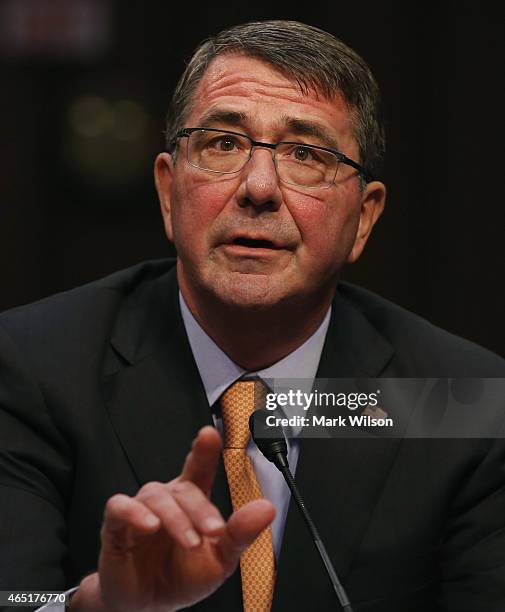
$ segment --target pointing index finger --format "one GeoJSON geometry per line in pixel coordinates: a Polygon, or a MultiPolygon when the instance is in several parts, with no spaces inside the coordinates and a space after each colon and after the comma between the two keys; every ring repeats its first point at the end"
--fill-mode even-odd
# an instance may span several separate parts
{"type": "Polygon", "coordinates": [[[221,452],[221,439],[219,434],[215,428],[211,426],[204,426],[198,433],[193,442],[192,448],[185,461],[179,480],[188,480],[194,483],[204,491],[208,496],[210,494],[221,452]]]}

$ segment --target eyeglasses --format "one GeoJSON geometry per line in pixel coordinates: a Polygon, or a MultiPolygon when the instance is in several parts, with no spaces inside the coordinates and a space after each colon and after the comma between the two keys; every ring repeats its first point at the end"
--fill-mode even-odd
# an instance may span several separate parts
{"type": "Polygon", "coordinates": [[[274,144],[255,141],[246,135],[232,131],[198,127],[194,128],[185,128],[179,131],[170,145],[170,153],[174,150],[178,138],[188,138],[187,161],[194,167],[213,173],[230,174],[239,172],[251,158],[254,147],[273,149],[273,159],[279,179],[286,183],[309,188],[329,188],[334,182],[341,162],[356,169],[365,182],[373,180],[372,175],[361,165],[334,149],[297,142],[284,141],[274,144]]]}

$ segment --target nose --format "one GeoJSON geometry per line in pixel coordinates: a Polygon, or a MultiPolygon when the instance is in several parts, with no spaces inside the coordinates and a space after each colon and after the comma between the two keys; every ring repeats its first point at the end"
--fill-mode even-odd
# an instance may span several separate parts
{"type": "Polygon", "coordinates": [[[238,201],[241,206],[252,206],[266,208],[272,210],[276,210],[281,204],[282,198],[279,186],[279,181],[273,157],[272,151],[268,149],[255,147],[250,158],[244,167],[241,172],[241,182],[237,193],[238,201]]]}

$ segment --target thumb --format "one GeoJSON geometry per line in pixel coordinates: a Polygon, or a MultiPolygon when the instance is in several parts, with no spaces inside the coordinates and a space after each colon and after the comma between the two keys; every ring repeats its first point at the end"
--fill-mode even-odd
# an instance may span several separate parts
{"type": "Polygon", "coordinates": [[[225,531],[216,543],[217,552],[225,566],[231,571],[233,571],[242,553],[247,547],[251,545],[264,529],[270,525],[275,517],[276,511],[272,503],[264,499],[260,499],[248,503],[232,514],[227,523],[225,531]]]}

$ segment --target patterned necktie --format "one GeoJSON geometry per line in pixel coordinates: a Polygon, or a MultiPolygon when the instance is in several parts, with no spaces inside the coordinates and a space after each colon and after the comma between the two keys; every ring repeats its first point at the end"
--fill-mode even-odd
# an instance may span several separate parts
{"type": "MultiPolygon", "coordinates": [[[[257,405],[258,394],[265,392],[263,385],[256,381],[237,381],[225,391],[220,400],[223,423],[223,457],[234,511],[251,501],[262,497],[261,489],[246,451],[250,435],[248,423],[249,417],[257,405]]],[[[269,525],[241,555],[240,562],[244,612],[268,612],[271,608],[275,577],[275,563],[271,528],[269,525]]]]}

